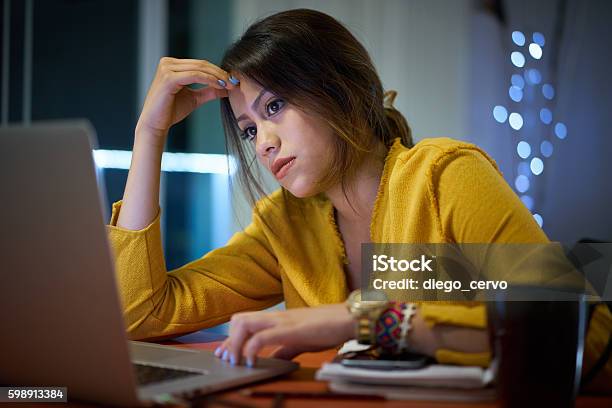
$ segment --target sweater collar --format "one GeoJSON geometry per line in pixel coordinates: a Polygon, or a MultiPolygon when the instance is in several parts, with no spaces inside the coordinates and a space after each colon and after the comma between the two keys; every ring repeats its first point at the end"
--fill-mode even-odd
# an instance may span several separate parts
{"type": "Polygon", "coordinates": [[[381,211],[381,203],[388,189],[388,181],[392,168],[393,168],[399,154],[402,150],[406,148],[401,142],[401,138],[397,136],[394,140],[385,158],[383,169],[376,197],[374,203],[370,224],[370,238],[371,242],[375,242],[374,232],[375,230],[375,226],[379,224],[379,219],[381,211]]]}

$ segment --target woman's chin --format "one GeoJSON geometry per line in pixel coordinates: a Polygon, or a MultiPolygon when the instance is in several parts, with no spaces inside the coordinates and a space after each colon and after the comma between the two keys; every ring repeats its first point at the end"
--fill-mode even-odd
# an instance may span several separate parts
{"type": "Polygon", "coordinates": [[[294,180],[288,183],[281,183],[282,186],[294,196],[298,198],[306,198],[314,196],[321,192],[309,183],[301,183],[296,180],[294,180]]]}

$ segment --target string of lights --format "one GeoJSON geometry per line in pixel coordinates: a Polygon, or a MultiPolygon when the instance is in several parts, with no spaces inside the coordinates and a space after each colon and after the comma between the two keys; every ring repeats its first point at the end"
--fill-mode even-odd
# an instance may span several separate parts
{"type": "Polygon", "coordinates": [[[508,124],[519,140],[516,146],[517,175],[514,181],[514,188],[527,208],[531,211],[538,224],[542,227],[544,220],[534,199],[535,185],[538,177],[543,174],[546,160],[551,159],[554,151],[554,140],[564,140],[568,134],[566,124],[555,119],[551,106],[555,96],[555,89],[553,83],[546,83],[539,68],[543,55],[546,42],[544,35],[539,32],[532,33],[529,44],[524,33],[520,31],[511,32],[512,48],[510,59],[512,70],[508,92],[509,101],[504,104],[494,105],[492,112],[494,120],[500,124],[508,124]]]}

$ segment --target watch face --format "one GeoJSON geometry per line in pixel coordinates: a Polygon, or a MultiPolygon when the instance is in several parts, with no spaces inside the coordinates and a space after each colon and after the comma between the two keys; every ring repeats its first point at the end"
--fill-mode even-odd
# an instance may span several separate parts
{"type": "Polygon", "coordinates": [[[372,302],[386,302],[389,300],[388,299],[385,292],[380,290],[370,290],[372,289],[360,292],[361,296],[361,301],[372,302]]]}
{"type": "Polygon", "coordinates": [[[388,303],[385,292],[379,291],[373,291],[372,290],[365,292],[357,291],[350,295],[349,301],[354,308],[358,310],[366,311],[375,310],[386,306],[388,303]]]}

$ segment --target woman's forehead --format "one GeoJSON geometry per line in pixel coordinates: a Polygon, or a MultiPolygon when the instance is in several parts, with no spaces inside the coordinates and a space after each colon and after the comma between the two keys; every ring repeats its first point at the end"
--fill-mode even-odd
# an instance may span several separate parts
{"type": "Polygon", "coordinates": [[[240,82],[239,86],[234,89],[229,91],[229,96],[242,95],[249,96],[254,94],[257,95],[262,88],[258,83],[254,81],[247,77],[243,76],[239,74],[234,74],[235,79],[236,77],[240,82]]]}
{"type": "Polygon", "coordinates": [[[237,119],[244,114],[248,115],[251,110],[255,110],[257,108],[257,104],[253,105],[255,101],[259,102],[258,99],[266,93],[265,89],[254,81],[238,74],[233,75],[240,80],[240,85],[236,88],[229,91],[229,101],[235,116],[237,119]]]}

